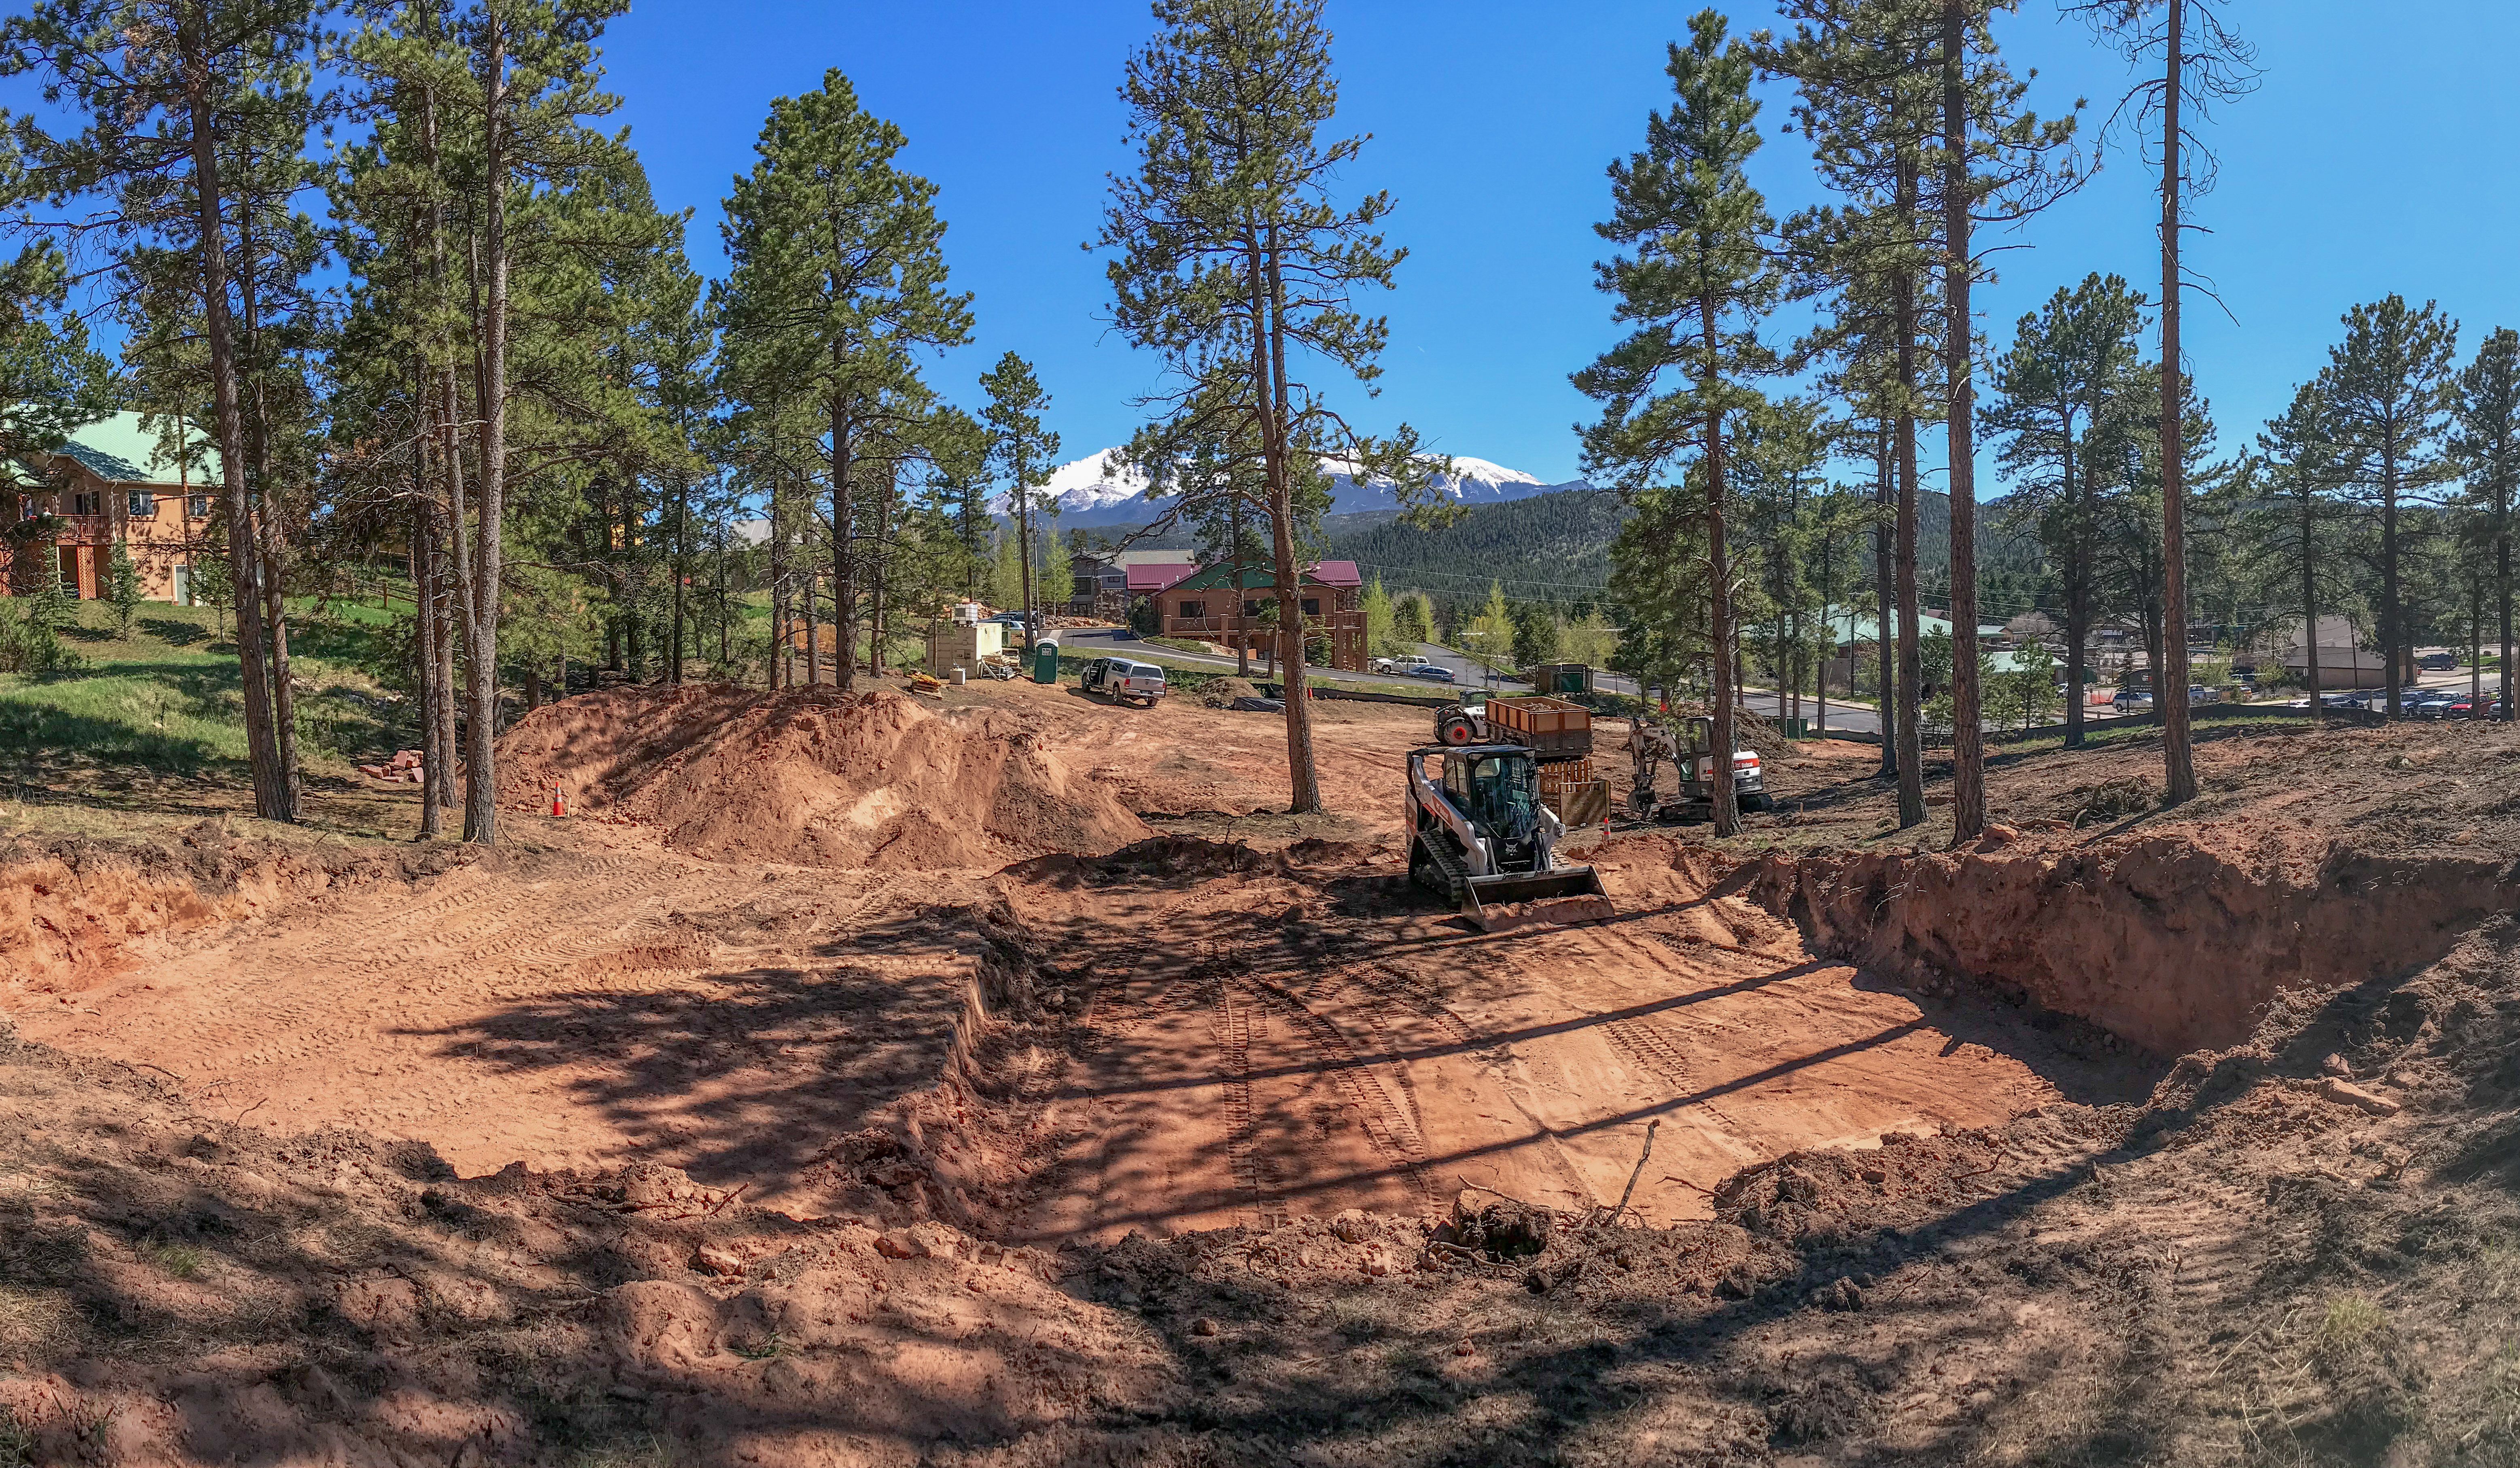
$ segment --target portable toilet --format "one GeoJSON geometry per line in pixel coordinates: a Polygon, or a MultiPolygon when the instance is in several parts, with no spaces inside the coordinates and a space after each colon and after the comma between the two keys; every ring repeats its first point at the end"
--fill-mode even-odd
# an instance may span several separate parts
{"type": "Polygon", "coordinates": [[[1058,682],[1059,647],[1056,641],[1045,641],[1038,644],[1034,650],[1033,681],[1039,685],[1054,685],[1058,682]]]}

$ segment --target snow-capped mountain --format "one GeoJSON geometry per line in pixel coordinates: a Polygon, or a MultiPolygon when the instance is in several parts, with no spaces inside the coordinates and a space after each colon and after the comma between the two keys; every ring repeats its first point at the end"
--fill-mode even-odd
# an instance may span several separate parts
{"type": "MultiPolygon", "coordinates": [[[[1072,525],[1125,524],[1146,521],[1161,512],[1141,497],[1148,485],[1145,476],[1126,466],[1122,451],[1115,448],[1062,465],[1053,474],[1045,492],[1059,503],[1061,522],[1072,525]]],[[[1560,489],[1587,487],[1581,479],[1553,485],[1537,476],[1477,458],[1454,456],[1452,473],[1438,477],[1437,485],[1456,499],[1472,505],[1516,500],[1560,489]]],[[[1322,466],[1331,474],[1333,499],[1329,513],[1345,513],[1394,509],[1398,507],[1389,480],[1356,479],[1352,464],[1325,459],[1322,466]]]]}

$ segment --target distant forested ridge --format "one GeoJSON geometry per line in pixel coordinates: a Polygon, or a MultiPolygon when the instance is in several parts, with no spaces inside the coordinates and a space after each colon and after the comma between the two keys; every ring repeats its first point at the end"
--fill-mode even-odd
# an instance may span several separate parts
{"type": "Polygon", "coordinates": [[[1441,595],[1481,595],[1490,580],[1502,581],[1509,598],[1555,601],[1588,601],[1608,580],[1608,547],[1627,512],[1615,493],[1585,488],[1474,507],[1452,525],[1437,530],[1419,529],[1387,516],[1361,527],[1328,524],[1331,556],[1356,560],[1369,575],[1378,574],[1390,590],[1418,589],[1441,595]]]}

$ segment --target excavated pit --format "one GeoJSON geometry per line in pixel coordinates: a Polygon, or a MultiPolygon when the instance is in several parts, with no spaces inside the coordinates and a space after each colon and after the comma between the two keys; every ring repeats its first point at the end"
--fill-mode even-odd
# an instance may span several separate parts
{"type": "Polygon", "coordinates": [[[1929,989],[1962,978],[2093,1023],[2159,1055],[2239,1045],[2281,992],[2335,990],[2415,970],[2440,958],[2482,919],[2520,904],[2520,867],[2488,852],[2381,855],[2290,835],[2240,843],[2208,831],[2171,829],[2060,848],[2000,842],[1951,854],[1821,854],[1758,858],[1741,874],[1742,889],[1770,912],[1793,919],[1814,951],[1929,989]]]}

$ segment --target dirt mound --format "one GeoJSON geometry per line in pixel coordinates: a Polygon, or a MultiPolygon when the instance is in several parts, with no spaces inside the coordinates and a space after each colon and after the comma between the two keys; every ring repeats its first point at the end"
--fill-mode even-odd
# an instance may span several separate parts
{"type": "Polygon", "coordinates": [[[989,866],[1046,851],[1102,852],[1144,838],[1148,830],[1105,786],[1072,774],[1018,715],[995,708],[939,714],[889,689],[847,693],[821,688],[767,694],[726,686],[620,689],[581,694],[531,713],[501,738],[500,798],[517,805],[540,806],[556,786],[575,811],[609,812],[663,828],[671,848],[717,860],[763,860],[825,867],[941,869],[989,866]]]}
{"type": "Polygon", "coordinates": [[[1205,683],[1194,695],[1199,704],[1211,709],[1225,709],[1233,707],[1238,699],[1261,697],[1257,688],[1249,682],[1239,677],[1228,676],[1205,683]]]}

